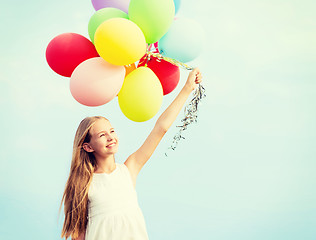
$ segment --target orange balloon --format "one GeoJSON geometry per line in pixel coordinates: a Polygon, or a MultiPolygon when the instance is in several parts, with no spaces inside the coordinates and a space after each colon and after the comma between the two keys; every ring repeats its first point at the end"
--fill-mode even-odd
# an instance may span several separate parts
{"type": "Polygon", "coordinates": [[[124,66],[126,70],[125,77],[134,70],[136,69],[136,65],[133,63],[129,65],[126,65],[124,66]]]}

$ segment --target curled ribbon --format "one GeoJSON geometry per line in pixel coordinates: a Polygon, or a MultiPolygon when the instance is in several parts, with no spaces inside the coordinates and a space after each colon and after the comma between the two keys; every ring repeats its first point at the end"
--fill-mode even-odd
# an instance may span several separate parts
{"type": "MultiPolygon", "coordinates": [[[[181,139],[185,139],[183,136],[183,131],[187,129],[190,124],[195,123],[197,122],[198,114],[198,106],[202,99],[206,96],[205,92],[205,88],[200,84],[198,84],[198,86],[194,92],[193,97],[189,103],[185,106],[184,113],[185,117],[181,120],[182,124],[176,127],[180,128],[178,133],[173,137],[173,141],[171,145],[168,149],[170,149],[175,150],[178,144],[178,143],[181,139]]],[[[171,58],[167,57],[164,56],[159,53],[155,53],[150,51],[150,45],[147,51],[145,60],[146,62],[145,66],[147,66],[148,61],[150,61],[151,57],[154,57],[158,59],[158,61],[162,59],[172,64],[187,70],[191,70],[195,69],[193,67],[181,62],[171,58]]],[[[167,153],[164,154],[167,156],[167,153]]]]}

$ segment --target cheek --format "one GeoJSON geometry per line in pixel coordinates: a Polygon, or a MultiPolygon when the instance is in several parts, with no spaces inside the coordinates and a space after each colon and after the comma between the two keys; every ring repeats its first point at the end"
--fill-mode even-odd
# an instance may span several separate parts
{"type": "Polygon", "coordinates": [[[118,142],[119,140],[117,134],[114,134],[113,136],[118,142]]]}
{"type": "Polygon", "coordinates": [[[98,138],[100,139],[95,140],[93,144],[95,145],[93,146],[99,146],[104,145],[104,142],[102,138],[98,138]]]}

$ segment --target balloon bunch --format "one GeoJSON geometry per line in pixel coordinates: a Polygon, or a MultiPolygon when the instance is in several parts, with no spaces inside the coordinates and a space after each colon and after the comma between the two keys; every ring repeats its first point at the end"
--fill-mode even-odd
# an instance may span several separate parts
{"type": "Polygon", "coordinates": [[[81,35],[74,33],[67,33],[61,34],[51,40],[46,49],[46,59],[50,67],[57,73],[66,77],[70,77],[70,91],[75,100],[86,106],[100,106],[109,102],[117,96],[120,108],[124,115],[132,121],[141,122],[151,119],[160,109],[162,102],[163,96],[173,91],[178,84],[180,77],[179,65],[182,68],[184,63],[192,60],[198,56],[201,51],[203,35],[203,29],[193,20],[182,18],[175,19],[175,15],[179,9],[180,0],[91,0],[96,11],[92,16],[88,24],[88,31],[90,40],[81,35]]]}

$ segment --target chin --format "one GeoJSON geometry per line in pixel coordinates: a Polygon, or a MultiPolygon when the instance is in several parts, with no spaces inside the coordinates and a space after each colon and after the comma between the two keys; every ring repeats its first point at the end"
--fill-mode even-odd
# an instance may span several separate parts
{"type": "Polygon", "coordinates": [[[113,154],[118,152],[118,151],[117,147],[116,149],[111,150],[111,154],[112,152],[113,154]]]}
{"type": "Polygon", "coordinates": [[[114,147],[116,148],[110,150],[110,153],[114,154],[118,152],[118,146],[114,147]]]}

